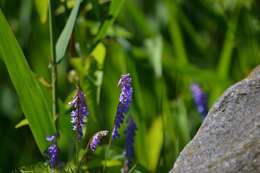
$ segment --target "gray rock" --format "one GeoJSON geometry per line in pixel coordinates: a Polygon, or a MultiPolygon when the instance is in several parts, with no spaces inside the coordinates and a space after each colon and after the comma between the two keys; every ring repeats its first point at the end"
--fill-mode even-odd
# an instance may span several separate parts
{"type": "Polygon", "coordinates": [[[224,93],[214,105],[209,112],[207,117],[204,121],[194,138],[184,149],[181,153],[174,165],[174,168],[169,172],[174,173],[260,173],[260,69],[259,65],[247,78],[239,82],[227,89],[224,93]]]}

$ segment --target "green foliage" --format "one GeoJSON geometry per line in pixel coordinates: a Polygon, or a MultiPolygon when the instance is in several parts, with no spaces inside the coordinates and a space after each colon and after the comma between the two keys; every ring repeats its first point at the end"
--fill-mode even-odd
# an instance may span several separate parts
{"type": "Polygon", "coordinates": [[[232,52],[234,48],[235,42],[234,44],[235,38],[235,34],[237,27],[238,18],[239,12],[236,12],[229,23],[228,22],[228,27],[225,38],[221,54],[220,55],[220,60],[219,64],[218,69],[219,76],[223,78],[227,78],[228,76],[228,72],[231,61],[232,56],[232,52]]]}
{"type": "Polygon", "coordinates": [[[17,169],[19,170],[17,170],[13,172],[26,173],[30,172],[33,173],[41,172],[44,173],[49,173],[51,171],[49,167],[48,168],[47,163],[38,163],[34,165],[29,167],[24,167],[17,169]]]}
{"type": "Polygon", "coordinates": [[[150,59],[151,65],[153,66],[154,72],[156,76],[156,77],[160,78],[162,75],[162,65],[161,58],[163,45],[161,36],[156,36],[156,37],[145,40],[145,44],[147,51],[147,55],[150,59]]]}
{"type": "MultiPolygon", "coordinates": [[[[260,46],[259,42],[260,26],[258,1],[254,0],[201,0],[197,1],[147,0],[93,0],[87,1],[75,0],[59,1],[53,1],[53,35],[59,35],[56,45],[56,53],[58,65],[58,88],[59,112],[56,125],[60,135],[58,142],[61,152],[60,157],[63,162],[68,164],[64,167],[69,170],[74,167],[74,134],[71,130],[69,102],[75,91],[75,80],[79,82],[86,95],[86,100],[89,107],[90,115],[84,132],[85,136],[81,145],[83,152],[92,135],[99,130],[112,129],[120,92],[117,83],[121,74],[130,73],[133,79],[134,97],[128,116],[132,116],[136,123],[138,128],[135,140],[135,157],[133,166],[129,172],[168,172],[182,149],[196,133],[202,120],[198,113],[191,94],[190,86],[194,81],[200,84],[208,96],[210,107],[227,87],[233,83],[247,76],[253,67],[260,63],[260,46]]],[[[0,81],[0,126],[9,129],[11,137],[3,137],[3,146],[9,146],[17,137],[19,132],[25,135],[25,140],[31,141],[26,125],[11,132],[15,125],[25,125],[27,119],[37,143],[42,151],[46,148],[45,135],[55,131],[54,122],[50,114],[50,76],[48,66],[50,60],[49,55],[48,24],[39,21],[46,21],[48,1],[34,1],[35,6],[31,6],[33,0],[27,0],[18,4],[11,1],[0,0],[0,5],[20,43],[27,58],[26,60],[14,37],[2,15],[0,22],[0,57],[4,62],[19,99],[23,111],[19,110],[15,97],[6,98],[6,87],[11,93],[13,88],[8,85],[7,74],[0,63],[1,76],[0,81]],[[14,105],[13,111],[6,111],[6,105],[14,105]],[[19,17],[12,10],[20,10],[19,17]],[[25,115],[25,120],[21,117],[22,111],[25,115]],[[33,17],[36,12],[40,17],[33,17]]],[[[15,151],[30,151],[39,157],[30,158],[26,153],[21,152],[13,157],[10,153],[0,148],[0,153],[5,153],[10,159],[0,158],[0,172],[7,172],[13,168],[33,164],[37,160],[44,160],[31,146],[35,146],[32,141],[27,144],[19,142],[13,146],[15,151]],[[17,159],[11,162],[12,158],[17,159]]],[[[124,163],[123,148],[125,143],[124,126],[120,130],[120,139],[114,142],[109,151],[107,172],[119,172],[124,163]]],[[[82,170],[92,172],[101,172],[104,163],[105,149],[109,143],[107,137],[95,153],[87,152],[82,170]]]]}
{"type": "Polygon", "coordinates": [[[47,21],[48,8],[49,2],[51,0],[45,0],[37,1],[39,0],[34,0],[35,2],[36,9],[39,15],[41,22],[44,23],[47,21]]]}
{"type": "Polygon", "coordinates": [[[20,121],[15,127],[15,128],[19,128],[24,126],[29,125],[29,123],[27,119],[24,119],[20,121]]]}
{"type": "Polygon", "coordinates": [[[101,40],[105,37],[108,30],[111,25],[112,25],[120,11],[121,8],[124,2],[124,0],[114,0],[111,2],[111,6],[110,4],[109,9],[107,17],[103,23],[102,24],[94,40],[94,42],[97,42],[101,40]]]}
{"type": "Polygon", "coordinates": [[[49,101],[36,78],[34,76],[24,56],[22,51],[1,11],[0,12],[0,57],[4,62],[6,66],[10,76],[12,82],[17,92],[22,109],[28,121],[36,142],[42,154],[46,148],[47,148],[48,144],[46,140],[46,136],[53,133],[55,130],[54,123],[53,119],[51,115],[51,106],[49,101]]]}
{"type": "Polygon", "coordinates": [[[171,40],[174,45],[174,50],[175,50],[178,61],[178,63],[182,64],[184,66],[187,64],[188,60],[187,61],[187,56],[185,48],[183,41],[183,38],[182,33],[180,28],[178,19],[179,9],[176,2],[175,1],[167,0],[166,1],[166,2],[168,9],[169,14],[170,12],[171,17],[169,20],[169,27],[171,38],[171,40]]]}
{"type": "Polygon", "coordinates": [[[67,47],[69,43],[70,38],[75,24],[79,9],[80,5],[82,0],[76,0],[76,3],[70,14],[70,15],[63,30],[60,35],[57,41],[55,49],[56,55],[56,61],[59,62],[64,56],[66,52],[67,47]]]}
{"type": "Polygon", "coordinates": [[[147,150],[149,151],[148,154],[148,165],[145,165],[149,168],[150,172],[155,172],[157,166],[158,160],[160,157],[160,153],[163,143],[163,135],[162,120],[159,116],[159,118],[155,119],[147,135],[148,136],[147,140],[148,138],[147,146],[148,144],[147,150]]]}

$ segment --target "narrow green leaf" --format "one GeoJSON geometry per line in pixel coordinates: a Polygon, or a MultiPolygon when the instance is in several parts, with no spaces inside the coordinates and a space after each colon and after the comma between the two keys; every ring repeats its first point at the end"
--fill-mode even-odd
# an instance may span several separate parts
{"type": "Polygon", "coordinates": [[[132,166],[132,168],[127,172],[129,173],[133,173],[134,172],[137,165],[136,164],[132,166]]]}
{"type": "Polygon", "coordinates": [[[153,24],[152,26],[147,17],[148,16],[145,16],[144,12],[137,1],[126,1],[125,8],[125,13],[126,13],[130,16],[126,18],[135,26],[138,33],[137,37],[144,38],[150,37],[154,35],[156,31],[156,30],[153,24]],[[138,34],[139,33],[141,34],[138,34]]]}
{"type": "Polygon", "coordinates": [[[29,123],[27,119],[24,119],[20,121],[15,127],[15,128],[19,128],[24,126],[29,125],[29,123]]]}
{"type": "Polygon", "coordinates": [[[235,44],[235,33],[237,26],[239,12],[238,14],[238,11],[232,19],[230,23],[228,23],[228,27],[225,38],[222,50],[220,56],[220,60],[218,66],[218,73],[221,78],[227,78],[229,74],[228,71],[230,69],[229,67],[231,62],[232,54],[235,44]]]}
{"type": "Polygon", "coordinates": [[[109,28],[113,23],[119,13],[124,1],[125,0],[112,0],[112,1],[109,8],[109,13],[108,17],[101,26],[94,40],[94,44],[95,43],[99,41],[104,38],[109,28]]]}
{"type": "Polygon", "coordinates": [[[162,39],[160,35],[155,36],[157,37],[150,38],[145,40],[145,45],[150,62],[153,67],[155,74],[156,77],[159,78],[161,77],[162,73],[162,66],[161,57],[163,45],[162,39]]]}
{"type": "Polygon", "coordinates": [[[111,160],[113,159],[110,160],[102,161],[102,165],[106,165],[106,167],[112,167],[117,166],[121,166],[122,162],[121,164],[121,161],[117,160],[111,160]]]}
{"type": "Polygon", "coordinates": [[[163,128],[162,121],[161,117],[157,117],[159,118],[155,119],[153,123],[149,132],[148,133],[148,146],[149,146],[147,151],[149,151],[148,156],[149,154],[149,166],[148,164],[149,169],[151,172],[155,172],[158,162],[160,155],[161,150],[163,142],[163,128]]]}
{"type": "Polygon", "coordinates": [[[36,9],[40,17],[40,21],[43,23],[45,23],[47,21],[47,17],[48,11],[49,0],[35,0],[35,3],[36,9]]]}
{"type": "Polygon", "coordinates": [[[101,69],[103,67],[104,59],[105,61],[106,52],[106,48],[103,43],[99,43],[92,52],[91,55],[93,55],[98,64],[98,67],[101,69]]]}
{"type": "Polygon", "coordinates": [[[177,103],[178,111],[178,117],[177,115],[178,119],[175,121],[177,121],[180,135],[182,138],[184,145],[190,140],[189,128],[188,123],[187,110],[184,103],[182,99],[180,99],[180,101],[179,99],[177,103]]]}
{"type": "Polygon", "coordinates": [[[182,33],[178,19],[179,10],[181,10],[178,6],[176,2],[174,1],[169,0],[165,0],[168,8],[169,15],[169,29],[171,38],[176,55],[180,64],[185,65],[187,65],[188,61],[187,55],[183,38],[182,33]]]}
{"type": "Polygon", "coordinates": [[[180,10],[179,14],[179,18],[181,18],[180,23],[183,28],[189,36],[189,37],[194,44],[194,45],[201,53],[205,53],[205,57],[206,55],[206,53],[209,53],[205,51],[205,49],[209,43],[208,38],[203,36],[200,32],[197,31],[191,21],[188,17],[186,13],[184,11],[180,10]]]}
{"type": "Polygon", "coordinates": [[[64,57],[70,38],[72,33],[76,20],[80,5],[80,4],[82,0],[77,0],[75,5],[71,12],[69,17],[63,30],[59,37],[57,42],[56,45],[55,49],[56,53],[56,60],[57,62],[62,61],[60,60],[64,57]]]}
{"type": "Polygon", "coordinates": [[[49,102],[48,97],[46,97],[37,80],[34,76],[24,56],[22,51],[9,26],[1,10],[0,11],[0,57],[4,62],[6,66],[12,82],[19,98],[20,104],[31,129],[36,142],[42,154],[49,145],[45,138],[46,136],[55,132],[55,128],[51,113],[51,108],[49,102]]]}

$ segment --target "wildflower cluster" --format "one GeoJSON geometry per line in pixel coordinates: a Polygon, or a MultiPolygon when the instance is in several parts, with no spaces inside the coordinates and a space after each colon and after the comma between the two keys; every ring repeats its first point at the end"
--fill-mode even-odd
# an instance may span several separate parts
{"type": "Polygon", "coordinates": [[[128,112],[130,103],[131,103],[132,99],[133,90],[132,87],[132,80],[129,73],[124,75],[122,75],[118,83],[121,87],[121,91],[119,99],[119,103],[117,109],[116,115],[114,123],[114,127],[112,133],[112,138],[113,140],[119,137],[119,131],[118,131],[124,119],[124,114],[128,112]]]}
{"type": "Polygon", "coordinates": [[[198,112],[201,114],[202,118],[205,118],[208,112],[207,103],[207,98],[205,94],[202,90],[200,86],[199,85],[194,83],[193,85],[192,83],[191,90],[193,94],[193,97],[194,101],[197,106],[198,112]]]}
{"type": "Polygon", "coordinates": [[[124,169],[126,173],[129,169],[132,163],[132,162],[134,155],[134,139],[137,128],[135,123],[131,117],[128,122],[127,127],[125,131],[126,140],[125,149],[125,156],[126,158],[124,168],[124,169]]]}
{"type": "Polygon", "coordinates": [[[89,113],[87,107],[85,103],[84,97],[84,93],[79,89],[78,88],[75,96],[74,96],[72,101],[69,103],[74,109],[71,113],[71,121],[73,125],[73,130],[76,131],[78,139],[80,140],[82,138],[83,134],[83,127],[85,123],[87,117],[89,113]]]}
{"type": "Polygon", "coordinates": [[[90,147],[90,149],[94,152],[96,150],[97,144],[98,146],[100,142],[103,137],[107,136],[108,132],[107,130],[102,130],[104,131],[100,131],[96,133],[93,137],[89,147],[90,147]]]}
{"type": "MultiPolygon", "coordinates": [[[[132,101],[133,90],[132,85],[132,80],[130,74],[122,75],[118,83],[121,88],[121,91],[119,99],[119,103],[117,108],[116,117],[115,117],[113,130],[111,135],[111,139],[109,143],[109,147],[111,145],[111,141],[119,137],[119,129],[125,117],[125,114],[128,112],[130,104],[132,101]]],[[[78,88],[76,93],[72,100],[69,104],[73,109],[71,112],[71,121],[73,128],[72,130],[76,132],[77,140],[76,141],[76,158],[79,154],[78,146],[79,142],[83,137],[83,129],[86,119],[89,114],[87,106],[85,102],[84,95],[83,91],[78,88]]],[[[124,170],[128,170],[133,160],[134,152],[134,139],[136,128],[134,121],[130,117],[125,132],[126,137],[125,152],[125,163],[124,170]]],[[[48,148],[47,154],[48,152],[50,166],[53,170],[58,162],[58,149],[56,135],[47,136],[47,140],[52,143],[48,148]]],[[[108,134],[108,130],[103,130],[94,134],[94,136],[90,139],[89,144],[87,148],[94,152],[101,141],[108,134]]],[[[76,160],[76,172],[79,168],[80,164],[77,157],[76,160]]]]}
{"type": "Polygon", "coordinates": [[[52,169],[56,167],[54,166],[57,166],[58,160],[58,148],[56,140],[56,136],[57,138],[56,134],[54,135],[49,136],[45,139],[50,142],[51,142],[51,144],[48,148],[47,150],[47,154],[49,158],[49,162],[50,166],[52,169]]]}

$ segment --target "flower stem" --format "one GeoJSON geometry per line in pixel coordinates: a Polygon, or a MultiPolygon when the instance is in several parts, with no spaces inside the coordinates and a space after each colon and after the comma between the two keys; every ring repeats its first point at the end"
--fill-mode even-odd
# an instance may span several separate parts
{"type": "Polygon", "coordinates": [[[76,171],[74,172],[79,173],[80,171],[80,164],[78,156],[79,158],[79,140],[78,140],[76,135],[76,139],[75,152],[75,161],[76,171]]]}
{"type": "Polygon", "coordinates": [[[105,173],[106,169],[107,162],[108,152],[112,144],[112,135],[110,135],[108,146],[106,148],[105,155],[105,159],[104,157],[105,161],[103,165],[103,168],[102,173],[105,173]]]}
{"type": "Polygon", "coordinates": [[[85,149],[83,154],[80,160],[80,166],[81,166],[85,159],[86,161],[87,159],[87,155],[89,147],[91,140],[92,139],[90,139],[87,144],[86,149],[85,149]]]}
{"type": "Polygon", "coordinates": [[[52,90],[52,113],[54,118],[56,118],[57,114],[57,97],[56,93],[57,85],[57,66],[54,46],[53,26],[54,24],[52,18],[53,20],[52,7],[52,0],[50,0],[49,5],[49,26],[50,44],[51,62],[51,74],[52,84],[51,82],[52,90]]]}

